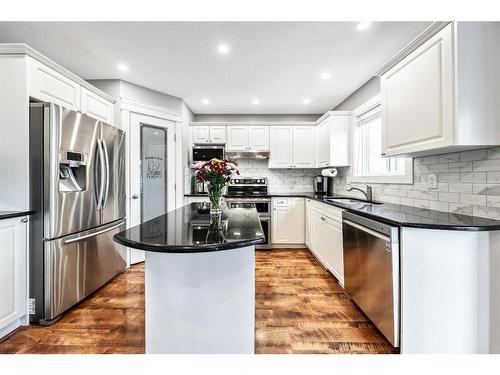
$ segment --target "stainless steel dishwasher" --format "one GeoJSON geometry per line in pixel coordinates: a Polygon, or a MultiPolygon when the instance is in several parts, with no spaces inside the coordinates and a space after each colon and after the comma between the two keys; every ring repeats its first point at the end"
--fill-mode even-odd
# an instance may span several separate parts
{"type": "Polygon", "coordinates": [[[399,347],[399,319],[400,315],[399,304],[399,232],[398,228],[348,212],[343,212],[343,245],[345,289],[347,293],[382,333],[391,343],[395,347],[399,347]]]}

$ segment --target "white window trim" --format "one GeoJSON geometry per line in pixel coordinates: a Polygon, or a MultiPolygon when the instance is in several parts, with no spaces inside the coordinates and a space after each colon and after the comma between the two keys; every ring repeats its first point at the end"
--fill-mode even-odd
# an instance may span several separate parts
{"type": "MultiPolygon", "coordinates": [[[[347,183],[370,183],[403,184],[413,184],[413,158],[406,158],[404,165],[405,171],[405,175],[351,175],[347,177],[347,183]]],[[[355,141],[354,133],[356,124],[356,119],[362,114],[380,105],[381,105],[381,94],[378,94],[361,105],[352,111],[351,120],[351,152],[354,153],[355,147],[354,143],[355,141]]],[[[350,170],[354,172],[357,167],[353,165],[350,170]]],[[[355,159],[352,153],[350,159],[354,161],[355,159]]]]}

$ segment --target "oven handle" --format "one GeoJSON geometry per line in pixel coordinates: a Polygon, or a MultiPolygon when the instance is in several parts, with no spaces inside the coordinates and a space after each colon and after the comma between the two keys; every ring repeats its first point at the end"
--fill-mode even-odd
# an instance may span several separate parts
{"type": "Polygon", "coordinates": [[[371,235],[379,238],[389,243],[391,243],[391,239],[390,237],[369,228],[353,222],[349,220],[345,219],[344,218],[343,223],[344,223],[358,229],[367,233],[371,235]]]}
{"type": "Polygon", "coordinates": [[[272,200],[269,198],[233,198],[225,197],[225,200],[229,202],[269,202],[272,200]]]}

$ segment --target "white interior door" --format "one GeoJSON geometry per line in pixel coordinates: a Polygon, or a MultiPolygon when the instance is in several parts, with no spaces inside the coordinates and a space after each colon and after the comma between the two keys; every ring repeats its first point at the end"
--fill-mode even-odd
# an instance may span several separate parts
{"type": "MultiPolygon", "coordinates": [[[[130,205],[129,226],[134,226],[158,216],[175,208],[175,122],[135,113],[130,114],[130,205]]],[[[130,264],[141,262],[145,260],[144,251],[130,250],[130,264]]]]}

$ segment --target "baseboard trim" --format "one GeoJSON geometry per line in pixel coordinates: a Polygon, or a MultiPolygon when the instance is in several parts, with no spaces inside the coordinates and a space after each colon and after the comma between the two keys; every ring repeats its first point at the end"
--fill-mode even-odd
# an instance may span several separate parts
{"type": "Polygon", "coordinates": [[[304,244],[272,244],[272,249],[307,249],[307,246],[304,244]]]}
{"type": "Polygon", "coordinates": [[[2,341],[8,337],[21,326],[21,319],[16,319],[16,320],[10,323],[6,326],[0,329],[0,341],[2,341]]]}

